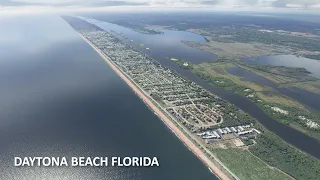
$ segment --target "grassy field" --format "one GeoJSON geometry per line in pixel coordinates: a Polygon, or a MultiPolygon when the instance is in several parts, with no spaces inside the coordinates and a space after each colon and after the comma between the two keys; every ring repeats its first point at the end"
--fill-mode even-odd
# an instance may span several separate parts
{"type": "Polygon", "coordinates": [[[275,168],[273,168],[269,166],[261,160],[250,153],[249,151],[240,149],[232,148],[228,149],[215,149],[214,148],[213,153],[217,155],[220,160],[233,172],[242,180],[279,180],[294,179],[275,168]]]}
{"type": "MultiPolygon", "coordinates": [[[[302,105],[298,102],[289,98],[278,93],[270,87],[257,84],[253,82],[242,80],[241,77],[233,75],[227,72],[226,69],[230,67],[236,67],[237,65],[233,63],[229,62],[221,62],[219,63],[207,63],[193,64],[193,71],[196,72],[200,72],[205,73],[211,76],[211,77],[220,78],[225,78],[230,80],[235,84],[240,86],[244,86],[251,89],[255,91],[257,96],[261,99],[267,102],[272,103],[282,104],[285,105],[299,108],[304,109],[304,106],[302,105]],[[272,93],[268,93],[268,95],[267,95],[261,92],[274,92],[272,93]]],[[[265,78],[267,73],[261,72],[263,76],[265,78]]]]}
{"type": "Polygon", "coordinates": [[[303,82],[291,83],[279,86],[282,87],[295,87],[307,90],[316,94],[320,94],[320,80],[316,80],[318,81],[311,81],[303,82]]]}
{"type": "Polygon", "coordinates": [[[234,67],[237,66],[232,63],[200,63],[202,64],[197,64],[193,65],[193,69],[196,71],[200,71],[205,72],[208,74],[209,74],[214,77],[219,77],[226,78],[231,80],[235,83],[239,85],[242,85],[255,90],[256,91],[271,90],[271,89],[265,86],[262,86],[252,82],[246,81],[242,81],[240,77],[232,75],[225,70],[230,67],[234,67]]]}
{"type": "Polygon", "coordinates": [[[204,35],[208,32],[206,32],[200,29],[190,29],[187,31],[202,35],[210,42],[183,42],[188,46],[196,48],[213,53],[219,56],[223,56],[233,58],[249,57],[265,55],[269,55],[273,54],[273,55],[285,53],[287,52],[285,49],[281,48],[276,48],[272,46],[260,43],[256,43],[252,42],[253,43],[231,42],[221,42],[217,41],[217,37],[204,35]]]}
{"type": "Polygon", "coordinates": [[[242,68],[243,68],[249,71],[259,75],[268,79],[278,84],[279,83],[289,83],[297,81],[293,78],[284,76],[276,75],[269,73],[265,72],[255,69],[251,68],[247,66],[241,65],[238,66],[242,68]]]}
{"type": "Polygon", "coordinates": [[[275,91],[272,91],[272,93],[268,93],[268,94],[260,92],[257,92],[256,95],[262,100],[266,102],[272,103],[281,104],[285,106],[294,107],[302,109],[305,109],[305,107],[300,103],[291,99],[287,98],[286,96],[282,95],[279,93],[275,91]]]}
{"type": "MultiPolygon", "coordinates": [[[[282,94],[275,89],[271,87],[260,84],[253,82],[248,81],[238,76],[233,75],[227,72],[227,68],[241,66],[241,64],[235,62],[229,61],[220,61],[213,63],[207,63],[193,64],[192,72],[212,83],[219,87],[224,88],[225,90],[234,92],[243,96],[248,96],[258,105],[270,116],[278,120],[284,124],[291,126],[296,129],[308,135],[320,140],[320,136],[319,131],[313,130],[306,127],[304,122],[297,118],[298,116],[303,115],[314,121],[318,124],[318,117],[320,117],[319,111],[315,110],[311,112],[301,103],[282,94]],[[275,106],[288,111],[290,115],[282,116],[278,113],[274,113],[270,108],[265,108],[268,106],[275,106]],[[245,91],[249,88],[249,91],[245,91]]],[[[271,80],[276,83],[279,82],[283,83],[286,82],[292,82],[291,78],[278,75],[272,75],[266,72],[244,66],[245,69],[250,69],[251,72],[260,71],[256,73],[263,77],[267,77],[268,76],[263,74],[269,74],[271,80]]],[[[307,81],[303,82],[293,83],[296,85],[294,86],[290,83],[286,84],[288,88],[293,87],[299,87],[308,90],[312,88],[312,87],[316,90],[310,91],[316,93],[320,90],[317,89],[319,82],[315,81],[307,81]]]]}

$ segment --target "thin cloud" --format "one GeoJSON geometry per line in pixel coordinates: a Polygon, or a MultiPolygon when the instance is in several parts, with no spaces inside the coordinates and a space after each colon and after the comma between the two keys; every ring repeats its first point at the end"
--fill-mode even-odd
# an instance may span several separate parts
{"type": "Polygon", "coordinates": [[[162,8],[192,8],[215,9],[225,9],[254,10],[267,10],[280,8],[290,10],[295,9],[312,10],[316,10],[316,11],[320,9],[320,0],[0,0],[0,10],[3,9],[23,8],[25,9],[32,6],[35,10],[36,8],[49,9],[53,9],[54,7],[62,9],[72,8],[73,9],[76,7],[80,9],[87,8],[121,8],[119,7],[128,8],[147,8],[149,7],[161,9],[162,8]]]}
{"type": "Polygon", "coordinates": [[[228,6],[232,7],[241,6],[253,7],[257,6],[266,7],[289,7],[290,5],[294,5],[304,7],[309,7],[316,6],[320,4],[320,0],[0,0],[0,5],[7,6],[32,5],[52,5],[57,6],[55,5],[64,6],[108,6],[145,5],[161,4],[166,5],[172,5],[179,4],[177,5],[190,4],[195,5],[228,6]]]}
{"type": "Polygon", "coordinates": [[[128,6],[143,5],[147,4],[145,2],[138,0],[0,0],[0,5],[7,6],[23,6],[27,5],[52,6],[128,6]]]}
{"type": "Polygon", "coordinates": [[[293,5],[297,6],[304,7],[306,8],[315,6],[320,4],[320,0],[278,0],[276,1],[275,1],[271,4],[275,7],[286,7],[295,6],[293,5]]]}

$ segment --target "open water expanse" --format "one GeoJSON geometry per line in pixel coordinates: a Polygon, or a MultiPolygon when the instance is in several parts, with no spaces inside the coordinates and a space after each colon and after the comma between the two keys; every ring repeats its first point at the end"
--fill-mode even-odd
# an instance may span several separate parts
{"type": "Polygon", "coordinates": [[[62,18],[54,16],[40,17],[0,17],[0,144],[0,179],[6,180],[41,180],[45,179],[74,180],[98,180],[102,179],[123,180],[174,180],[178,179],[191,180],[199,179],[203,180],[216,178],[201,161],[186,148],[182,143],[162,122],[107,65],[79,36],[62,18]],[[157,156],[161,166],[157,168],[125,168],[105,167],[101,168],[67,167],[14,167],[14,156],[64,156],[68,157],[75,156],[157,156]]]}
{"type": "MultiPolygon", "coordinates": [[[[143,34],[122,26],[94,19],[94,14],[93,16],[81,17],[83,19],[98,26],[103,29],[117,36],[124,41],[142,51],[152,57],[163,65],[175,71],[186,78],[198,84],[208,90],[240,108],[255,118],[269,130],[274,132],[283,139],[289,143],[310,154],[320,159],[320,142],[292,128],[282,124],[275,120],[274,120],[267,115],[253,102],[247,98],[220,88],[208,83],[192,73],[188,70],[183,69],[171,61],[166,57],[174,57],[194,62],[213,61],[215,60],[215,56],[209,53],[196,49],[191,56],[186,55],[189,51],[190,48],[180,41],[195,41],[204,42],[205,40],[202,36],[187,32],[177,31],[165,30],[163,34],[143,34]],[[156,44],[151,45],[148,44],[152,39],[157,37],[157,41],[151,41],[156,44]],[[166,55],[165,51],[168,46],[173,48],[166,55]],[[148,45],[143,48],[142,49],[140,44],[148,45]],[[149,51],[144,49],[146,47],[151,47],[149,51]]],[[[316,101],[312,100],[313,95],[306,98],[301,96],[300,99],[309,105],[313,105],[314,107],[318,107],[320,103],[316,101]]],[[[287,92],[281,92],[287,95],[292,95],[293,98],[297,94],[290,90],[287,92]]],[[[104,16],[101,13],[99,17],[104,16]]]]}

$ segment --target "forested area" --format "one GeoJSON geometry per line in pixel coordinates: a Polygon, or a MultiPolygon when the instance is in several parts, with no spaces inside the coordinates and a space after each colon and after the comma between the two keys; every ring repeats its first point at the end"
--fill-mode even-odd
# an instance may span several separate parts
{"type": "Polygon", "coordinates": [[[265,132],[256,138],[257,144],[248,148],[252,153],[266,162],[270,165],[278,168],[284,171],[292,176],[297,179],[304,180],[310,180],[319,179],[320,175],[320,161],[313,157],[304,153],[303,153],[296,149],[292,147],[275,135],[269,132],[265,132]]]}

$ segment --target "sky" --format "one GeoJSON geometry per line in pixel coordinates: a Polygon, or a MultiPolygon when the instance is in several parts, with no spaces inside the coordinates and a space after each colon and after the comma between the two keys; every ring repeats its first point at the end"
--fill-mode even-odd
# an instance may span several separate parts
{"type": "Polygon", "coordinates": [[[258,11],[262,10],[269,11],[292,11],[297,10],[319,12],[320,8],[320,0],[0,0],[0,11],[5,12],[14,12],[18,13],[29,12],[61,11],[86,10],[101,10],[105,9],[114,10],[121,10],[134,9],[138,10],[143,9],[157,9],[188,8],[192,9],[199,8],[208,10],[212,9],[225,10],[245,10],[249,11],[252,10],[258,11]]]}

